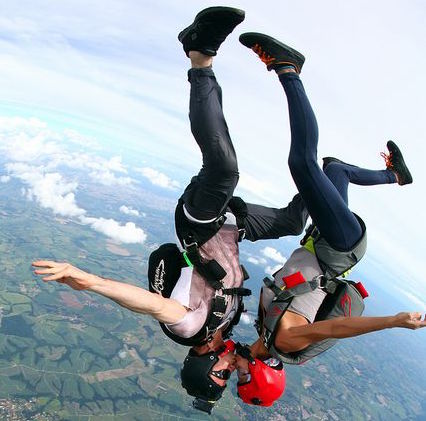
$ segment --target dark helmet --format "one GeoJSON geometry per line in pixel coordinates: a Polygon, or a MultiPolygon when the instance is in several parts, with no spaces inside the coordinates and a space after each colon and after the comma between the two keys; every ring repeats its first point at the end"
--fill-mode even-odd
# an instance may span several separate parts
{"type": "Polygon", "coordinates": [[[224,356],[228,353],[234,351],[235,345],[232,340],[228,340],[223,347],[216,351],[209,352],[200,356],[191,348],[184,362],[181,371],[181,383],[189,395],[194,396],[193,407],[199,410],[206,412],[210,414],[215,404],[221,397],[226,386],[220,386],[211,379],[210,374],[222,379],[228,380],[230,374],[230,370],[221,370],[218,372],[212,371],[213,366],[219,361],[219,358],[224,356]]]}
{"type": "Polygon", "coordinates": [[[248,363],[250,377],[249,381],[242,383],[239,382],[237,386],[238,392],[238,396],[242,399],[244,403],[262,406],[270,406],[284,393],[286,381],[285,374],[282,362],[271,358],[264,361],[254,358],[250,354],[250,350],[247,345],[237,344],[237,353],[250,362],[248,363]]]}

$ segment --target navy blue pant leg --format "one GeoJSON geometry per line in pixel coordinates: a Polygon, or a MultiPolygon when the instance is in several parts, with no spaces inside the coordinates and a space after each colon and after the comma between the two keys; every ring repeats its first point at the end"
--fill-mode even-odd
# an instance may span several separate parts
{"type": "Polygon", "coordinates": [[[396,176],[392,171],[387,169],[383,170],[371,170],[344,163],[336,162],[332,162],[327,165],[324,171],[327,176],[332,182],[344,200],[347,205],[348,203],[348,187],[349,183],[365,186],[369,186],[383,184],[391,184],[397,182],[396,176]]]}
{"type": "Polygon", "coordinates": [[[291,131],[291,142],[289,158],[289,168],[295,183],[312,218],[322,234],[332,247],[341,250],[349,250],[361,238],[362,232],[361,226],[330,179],[325,174],[318,165],[317,160],[318,128],[315,116],[298,75],[294,73],[286,73],[279,76],[287,97],[289,110],[291,131]]]}

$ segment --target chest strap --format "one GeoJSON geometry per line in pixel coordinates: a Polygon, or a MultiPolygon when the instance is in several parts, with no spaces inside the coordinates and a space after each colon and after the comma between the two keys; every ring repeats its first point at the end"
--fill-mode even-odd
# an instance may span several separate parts
{"type": "Polygon", "coordinates": [[[222,289],[223,287],[222,279],[226,276],[226,272],[219,263],[215,259],[207,261],[203,260],[199,252],[198,244],[190,238],[183,241],[186,252],[186,255],[190,261],[195,267],[200,274],[208,283],[213,289],[218,290],[222,289]]]}
{"type": "Polygon", "coordinates": [[[312,280],[301,283],[290,288],[281,289],[270,278],[265,278],[263,281],[267,287],[273,291],[275,295],[265,314],[263,322],[263,340],[265,347],[270,348],[274,341],[278,324],[283,315],[290,305],[293,298],[315,290],[315,289],[320,288],[329,293],[334,293],[340,280],[334,279],[327,280],[322,274],[313,278],[312,280]]]}
{"type": "MultiPolygon", "coordinates": [[[[223,284],[222,280],[226,276],[226,272],[220,264],[214,259],[206,261],[201,256],[197,243],[193,241],[188,243],[188,241],[184,239],[185,255],[185,259],[188,264],[187,258],[188,260],[207,281],[210,286],[217,291],[217,290],[221,290],[224,295],[251,296],[251,290],[246,288],[223,288],[223,284]]],[[[242,264],[240,265],[243,275],[243,281],[247,280],[249,277],[248,273],[242,264]]]]}

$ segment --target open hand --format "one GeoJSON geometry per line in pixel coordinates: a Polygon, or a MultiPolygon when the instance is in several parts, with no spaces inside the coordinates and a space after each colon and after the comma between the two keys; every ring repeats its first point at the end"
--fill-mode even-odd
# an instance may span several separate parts
{"type": "Polygon", "coordinates": [[[426,317],[422,318],[422,312],[402,312],[395,315],[396,321],[396,326],[411,329],[418,329],[426,326],[426,317]]]}
{"type": "Polygon", "coordinates": [[[55,281],[59,283],[64,283],[76,290],[81,290],[88,289],[96,283],[96,277],[75,267],[68,263],[64,262],[60,262],[40,260],[32,263],[32,267],[43,268],[41,269],[35,269],[34,272],[37,275],[49,275],[42,278],[43,282],[55,281]]]}

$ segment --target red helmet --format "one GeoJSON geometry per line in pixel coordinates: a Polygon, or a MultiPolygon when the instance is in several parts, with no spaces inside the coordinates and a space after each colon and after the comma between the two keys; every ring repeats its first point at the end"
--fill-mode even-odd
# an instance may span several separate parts
{"type": "Polygon", "coordinates": [[[237,346],[237,353],[243,357],[248,359],[249,363],[249,368],[250,378],[248,382],[242,383],[239,382],[237,386],[238,390],[238,394],[244,403],[262,406],[270,406],[284,393],[286,381],[285,378],[285,373],[282,362],[272,358],[268,360],[262,361],[256,358],[251,357],[248,346],[240,346],[237,346]]]}

